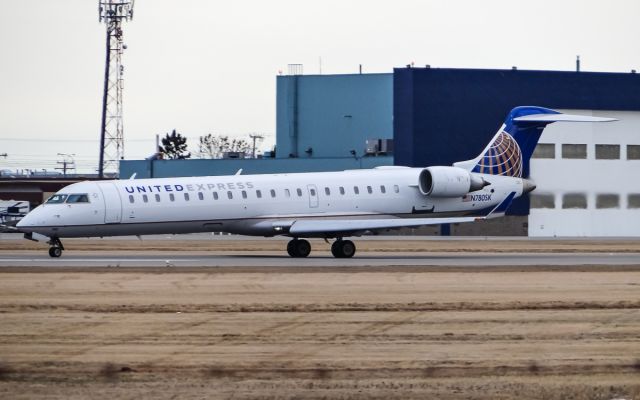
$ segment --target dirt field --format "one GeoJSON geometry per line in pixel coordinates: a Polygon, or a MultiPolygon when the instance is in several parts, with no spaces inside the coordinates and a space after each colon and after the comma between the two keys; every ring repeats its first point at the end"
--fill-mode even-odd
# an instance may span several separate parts
{"type": "MultiPolygon", "coordinates": [[[[607,266],[563,269],[530,267],[443,270],[400,268],[370,272],[345,268],[327,271],[301,269],[239,272],[233,269],[123,269],[24,269],[0,268],[0,399],[53,399],[110,398],[194,399],[211,398],[256,399],[386,399],[390,398],[411,399],[640,399],[640,267],[607,266]]],[[[568,243],[554,242],[551,251],[574,250],[568,243]]],[[[633,252],[616,241],[603,245],[633,252]]],[[[467,248],[480,248],[479,242],[466,242],[467,248]]],[[[527,240],[514,247],[533,246],[527,240]]]]}

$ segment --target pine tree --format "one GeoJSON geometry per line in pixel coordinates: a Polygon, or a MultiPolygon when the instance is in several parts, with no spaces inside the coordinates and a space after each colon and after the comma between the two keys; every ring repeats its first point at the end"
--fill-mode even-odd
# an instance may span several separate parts
{"type": "Polygon", "coordinates": [[[191,155],[187,150],[187,138],[176,132],[175,128],[171,134],[167,134],[162,140],[162,144],[159,148],[159,152],[162,154],[165,159],[186,159],[191,157],[191,155]]]}

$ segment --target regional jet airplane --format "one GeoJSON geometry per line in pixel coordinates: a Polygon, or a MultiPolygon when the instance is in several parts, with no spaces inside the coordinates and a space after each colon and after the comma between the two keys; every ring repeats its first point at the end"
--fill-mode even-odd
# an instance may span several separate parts
{"type": "Polygon", "coordinates": [[[455,163],[451,166],[433,166],[425,168],[391,167],[334,172],[166,178],[84,182],[68,185],[31,212],[16,225],[28,239],[48,241],[50,257],[59,257],[64,249],[60,238],[211,232],[219,232],[270,237],[280,235],[291,237],[286,250],[291,257],[307,257],[312,249],[306,238],[335,239],[330,250],[335,258],[350,258],[356,253],[354,242],[344,238],[405,227],[468,222],[503,215],[514,199],[534,189],[534,183],[523,176],[523,167],[530,157],[546,124],[561,121],[586,122],[606,122],[614,119],[563,114],[549,109],[528,106],[514,108],[484,150],[474,159],[455,163]]]}

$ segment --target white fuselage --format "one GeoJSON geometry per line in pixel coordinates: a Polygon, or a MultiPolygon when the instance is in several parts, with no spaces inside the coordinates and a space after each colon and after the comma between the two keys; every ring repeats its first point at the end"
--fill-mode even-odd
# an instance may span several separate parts
{"type": "Polygon", "coordinates": [[[337,172],[220,176],[81,182],[62,189],[58,194],[87,194],[89,201],[76,203],[42,204],[22,220],[19,226],[21,230],[35,232],[51,237],[81,237],[201,232],[228,232],[249,235],[270,236],[287,234],[287,221],[314,219],[419,218],[477,215],[500,204],[510,193],[522,194],[522,179],[495,175],[481,175],[490,185],[465,196],[451,197],[434,197],[422,195],[418,187],[418,177],[422,168],[386,167],[373,169],[337,172]]]}

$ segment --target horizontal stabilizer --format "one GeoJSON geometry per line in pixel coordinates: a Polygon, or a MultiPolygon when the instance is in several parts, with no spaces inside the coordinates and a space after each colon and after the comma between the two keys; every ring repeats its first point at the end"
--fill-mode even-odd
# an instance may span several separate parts
{"type": "Polygon", "coordinates": [[[533,114],[514,118],[513,121],[517,122],[542,122],[546,123],[559,122],[611,122],[618,120],[614,118],[599,117],[579,115],[563,114],[533,114]]]}
{"type": "Polygon", "coordinates": [[[321,234],[349,233],[409,227],[455,223],[472,222],[483,218],[471,217],[454,217],[450,218],[417,218],[403,219],[399,218],[385,219],[328,220],[298,220],[294,222],[289,231],[290,236],[299,236],[321,234]]]}

